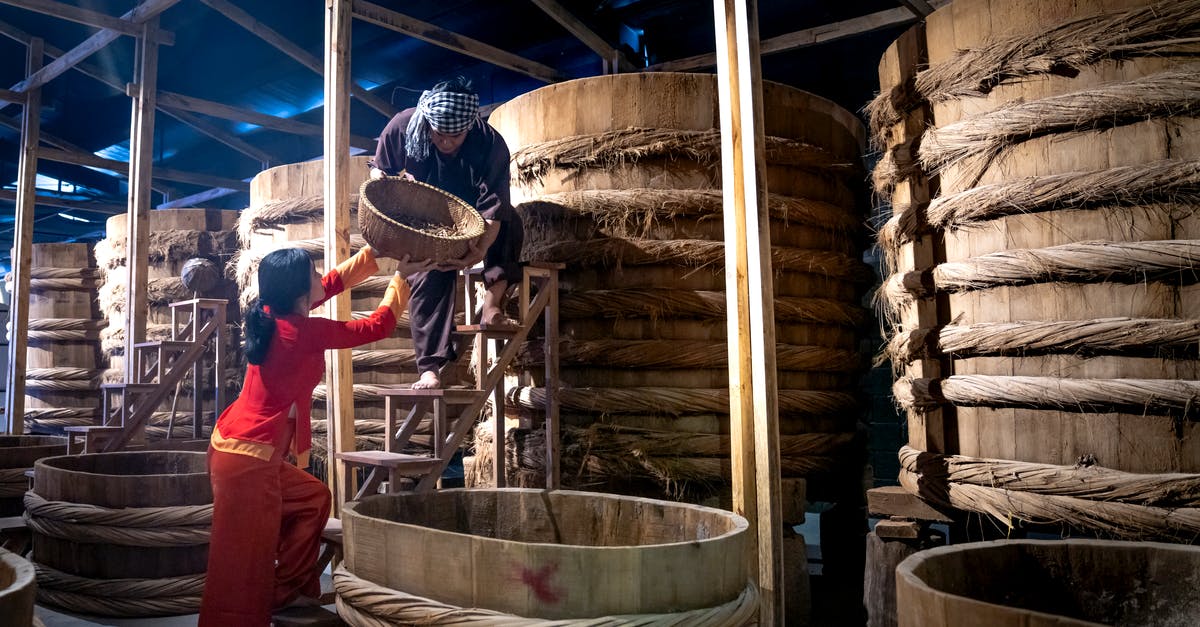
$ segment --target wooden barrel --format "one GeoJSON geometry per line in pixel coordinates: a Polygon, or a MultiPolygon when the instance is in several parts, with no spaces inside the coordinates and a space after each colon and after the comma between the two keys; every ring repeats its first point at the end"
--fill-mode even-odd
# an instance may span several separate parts
{"type": "Polygon", "coordinates": [[[1200,599],[1196,594],[1196,578],[1200,568],[1200,548],[1158,543],[1084,540],[1042,541],[987,541],[920,551],[901,562],[896,571],[898,616],[900,627],[947,627],[959,625],[1020,625],[1031,627],[1114,625],[1193,625],[1200,622],[1200,599]]]}
{"type": "Polygon", "coordinates": [[[1031,521],[1068,524],[1129,537],[1196,537],[1196,522],[1175,523],[1174,507],[1197,507],[1195,498],[1176,498],[1178,488],[1200,479],[1200,424],[1196,423],[1200,365],[1197,359],[1200,238],[1195,202],[1199,141],[1200,70],[1194,64],[1200,2],[1132,0],[957,0],[893,43],[880,63],[881,96],[871,106],[875,142],[886,151],[874,176],[879,195],[890,196],[893,214],[879,234],[891,271],[882,291],[892,326],[889,351],[900,375],[894,394],[908,413],[908,447],[902,450],[901,482],[912,491],[957,507],[1031,521]],[[1119,485],[1097,487],[1099,475],[1119,485]]]}
{"type": "MultiPolygon", "coordinates": [[[[146,340],[170,339],[171,303],[196,297],[195,293],[186,287],[181,278],[182,267],[188,259],[199,257],[212,261],[222,273],[238,249],[236,230],[238,211],[195,208],[153,210],[148,214],[150,235],[148,242],[146,340]]],[[[96,257],[103,277],[98,301],[109,324],[102,335],[102,349],[108,361],[114,380],[121,382],[124,370],[127,281],[126,259],[127,215],[121,214],[110,217],[106,223],[107,237],[96,245],[96,257]]],[[[223,277],[216,287],[201,296],[228,299],[226,338],[226,372],[222,375],[227,397],[233,397],[241,382],[239,328],[240,317],[236,282],[223,277]]],[[[186,376],[179,398],[164,401],[146,429],[150,438],[164,438],[173,402],[177,411],[173,437],[190,437],[192,433],[193,383],[191,376],[186,376]]],[[[211,412],[214,393],[212,386],[212,354],[206,357],[205,389],[201,392],[206,401],[206,430],[214,423],[211,412]]]]}
{"type": "Polygon", "coordinates": [[[100,400],[99,387],[103,379],[103,365],[99,349],[100,330],[103,324],[96,300],[99,272],[93,259],[91,245],[82,243],[45,243],[33,245],[32,251],[27,358],[25,412],[25,430],[34,433],[61,434],[64,426],[91,424],[98,413],[100,400]]]}
{"type": "MultiPolygon", "coordinates": [[[[318,160],[274,167],[259,173],[251,181],[250,206],[242,212],[238,227],[241,245],[236,271],[243,308],[248,307],[257,296],[256,275],[259,261],[265,254],[282,247],[297,246],[309,252],[320,271],[324,272],[324,205],[323,190],[324,162],[318,160]]],[[[418,378],[406,313],[401,318],[394,336],[355,349],[353,355],[357,444],[360,449],[382,449],[383,419],[383,401],[372,392],[380,387],[414,382],[418,378]]],[[[351,308],[356,316],[366,315],[377,308],[396,265],[393,260],[382,258],[378,275],[351,291],[351,308]]],[[[357,190],[368,175],[368,155],[350,158],[350,186],[355,192],[351,199],[351,248],[354,253],[365,244],[358,232],[357,211],[357,190]]],[[[316,390],[313,407],[314,457],[318,469],[324,455],[325,435],[325,390],[322,384],[316,390]]],[[[423,427],[419,440],[424,441],[431,430],[423,427]]]]}
{"type": "MultiPolygon", "coordinates": [[[[546,619],[572,619],[627,614],[655,614],[699,610],[737,603],[747,586],[748,522],[731,512],[690,505],[585,492],[520,489],[486,489],[379,495],[348,504],[344,513],[345,570],[357,578],[394,591],[431,599],[436,603],[546,619]]],[[[338,581],[339,608],[348,602],[361,612],[371,607],[357,604],[338,581]]],[[[403,616],[390,618],[407,623],[403,616]]]]}
{"type": "Polygon", "coordinates": [[[0,435],[0,517],[19,516],[24,510],[22,499],[28,485],[28,479],[24,473],[33,467],[36,460],[46,457],[67,455],[67,439],[63,437],[39,435],[26,435],[4,436],[0,435]]]}
{"type": "Polygon", "coordinates": [[[28,627],[33,625],[36,585],[33,566],[20,556],[0,548],[0,616],[4,617],[4,624],[14,627],[28,627]]]}
{"type": "MultiPolygon", "coordinates": [[[[212,514],[196,513],[189,524],[147,525],[142,522],[107,521],[105,525],[82,522],[66,525],[52,515],[43,515],[30,507],[30,528],[34,533],[34,562],[57,571],[90,579],[159,579],[203,575],[208,564],[208,530],[212,514]],[[121,539],[102,535],[108,527],[121,527],[132,536],[135,532],[172,530],[185,537],[176,542],[139,538],[121,539]],[[187,527],[195,527],[199,533],[186,534],[187,527]],[[43,519],[49,519],[48,525],[39,524],[43,519]]],[[[212,492],[204,453],[155,451],[149,452],[72,455],[38,460],[34,472],[34,494],[43,501],[116,510],[124,508],[154,508],[212,506],[212,492]]]]}
{"type": "MultiPolygon", "coordinates": [[[[613,490],[629,493],[649,486],[659,493],[704,498],[728,481],[728,383],[718,97],[715,76],[699,74],[647,73],[588,78],[551,85],[512,99],[491,113],[490,123],[501,132],[513,154],[513,196],[526,226],[525,258],[562,262],[560,308],[564,479],[582,486],[614,481],[613,490]]],[[[855,434],[860,408],[854,393],[865,362],[857,348],[866,313],[859,303],[872,273],[861,261],[863,127],[852,114],[815,95],[768,82],[763,94],[777,343],[778,379],[784,477],[809,479],[809,492],[837,501],[833,484],[844,494],[848,478],[862,475],[862,441],[855,434]]],[[[512,398],[536,415],[541,403],[541,339],[531,342],[521,364],[534,385],[516,390],[512,398]]]]}

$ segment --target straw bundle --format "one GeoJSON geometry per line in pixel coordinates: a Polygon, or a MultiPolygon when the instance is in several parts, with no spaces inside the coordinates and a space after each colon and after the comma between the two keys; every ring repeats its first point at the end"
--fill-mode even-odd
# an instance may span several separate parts
{"type": "MultiPolygon", "coordinates": [[[[244,209],[239,219],[237,231],[239,241],[244,246],[249,246],[254,232],[274,229],[289,224],[299,224],[324,220],[324,196],[301,196],[293,198],[277,199],[258,206],[251,206],[244,209]]],[[[359,200],[358,194],[352,194],[349,203],[351,220],[356,222],[359,200]]]]}
{"type": "Polygon", "coordinates": [[[1200,346],[1200,320],[1108,318],[1087,320],[1041,321],[1021,321],[942,326],[897,332],[888,343],[887,354],[897,366],[921,358],[948,356],[961,358],[982,356],[1029,355],[1061,353],[1089,356],[1096,355],[1131,355],[1162,356],[1172,354],[1195,354],[1200,346]]]}
{"type": "MultiPolygon", "coordinates": [[[[587,241],[538,242],[526,247],[525,256],[531,260],[564,262],[573,264],[610,266],[672,263],[692,267],[722,267],[725,261],[725,243],[702,240],[666,240],[597,238],[587,241]]],[[[773,268],[777,271],[807,272],[860,283],[867,283],[873,280],[873,271],[861,261],[844,254],[774,245],[771,250],[773,268]]]]}
{"type": "Polygon", "coordinates": [[[989,164],[1011,144],[1054,133],[1082,132],[1114,127],[1153,117],[1184,116],[1200,112],[1200,65],[1189,65],[1127,81],[1110,83],[1094,88],[1027,102],[1015,102],[943,127],[931,129],[922,136],[919,154],[921,165],[926,172],[937,173],[949,165],[966,161],[965,178],[974,185],[989,164]]]}
{"type": "Polygon", "coordinates": [[[926,411],[948,404],[960,406],[1011,407],[1094,413],[1123,412],[1146,415],[1181,415],[1185,419],[1194,419],[1200,408],[1200,381],[1172,379],[1072,379],[1048,377],[973,375],[955,375],[940,379],[903,377],[894,384],[893,391],[896,401],[907,409],[926,411]]]}
{"type": "MultiPolygon", "coordinates": [[[[689,161],[705,166],[719,166],[721,156],[720,133],[715,129],[697,131],[657,128],[629,128],[595,134],[573,136],[525,146],[514,151],[512,157],[517,179],[524,185],[538,181],[553,169],[573,169],[606,168],[652,159],[689,161]]],[[[777,137],[766,137],[766,158],[771,164],[810,168],[853,175],[859,171],[858,165],[839,158],[824,148],[796,140],[777,137]]]]}
{"type": "MultiPolygon", "coordinates": [[[[560,298],[560,316],[565,319],[644,317],[655,319],[670,317],[688,318],[725,319],[727,300],[723,292],[700,290],[678,290],[666,288],[647,288],[645,289],[574,291],[560,298]]],[[[861,307],[838,300],[779,296],[775,300],[775,320],[781,322],[811,322],[856,327],[865,323],[866,313],[861,307]]]]}
{"type": "MultiPolygon", "coordinates": [[[[698,368],[727,368],[728,348],[726,342],[712,342],[669,340],[580,340],[564,339],[559,344],[559,358],[563,364],[601,363],[614,368],[658,368],[675,369],[698,368]]],[[[862,369],[862,356],[857,352],[813,346],[802,346],[779,343],[776,347],[776,365],[781,370],[855,373],[862,369]]],[[[527,342],[518,357],[520,367],[531,368],[544,363],[542,342],[527,342]]]]}
{"type": "MultiPolygon", "coordinates": [[[[632,388],[568,388],[560,390],[558,398],[562,409],[591,412],[659,414],[676,415],[703,413],[728,413],[729,401],[727,389],[698,389],[651,387],[632,388]]],[[[797,416],[825,416],[854,412],[858,406],[858,401],[853,394],[835,391],[780,390],[778,396],[779,411],[797,416]]],[[[543,409],[545,400],[544,388],[518,386],[508,390],[508,402],[529,409],[543,409]]]]}
{"type": "Polygon", "coordinates": [[[952,99],[985,95],[998,85],[1027,77],[1052,74],[1074,76],[1081,69],[1105,60],[1118,60],[1149,56],[1193,56],[1200,41],[1200,0],[1165,0],[1119,12],[1087,15],[1054,25],[1035,35],[1022,34],[994,40],[980,47],[963,50],[953,57],[919,72],[912,85],[905,84],[878,95],[868,107],[872,137],[878,142],[888,127],[900,122],[903,113],[919,106],[922,100],[941,102],[952,99]]]}
{"type": "MultiPolygon", "coordinates": [[[[150,264],[183,261],[193,257],[228,256],[237,246],[237,233],[232,231],[165,230],[167,231],[152,231],[149,236],[147,252],[150,264]]],[[[126,238],[122,236],[112,236],[97,242],[94,249],[95,257],[100,268],[105,271],[110,271],[125,265],[127,253],[126,238]]]]}

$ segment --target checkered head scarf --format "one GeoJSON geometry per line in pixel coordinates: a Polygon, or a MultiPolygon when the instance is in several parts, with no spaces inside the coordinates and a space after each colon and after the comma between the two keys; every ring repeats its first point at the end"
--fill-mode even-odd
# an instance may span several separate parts
{"type": "Polygon", "coordinates": [[[409,122],[405,132],[406,152],[410,158],[421,160],[428,158],[431,144],[429,133],[430,128],[444,134],[457,134],[468,130],[478,116],[478,95],[471,93],[460,93],[448,91],[435,92],[427,90],[423,92],[417,104],[416,111],[409,122]]]}

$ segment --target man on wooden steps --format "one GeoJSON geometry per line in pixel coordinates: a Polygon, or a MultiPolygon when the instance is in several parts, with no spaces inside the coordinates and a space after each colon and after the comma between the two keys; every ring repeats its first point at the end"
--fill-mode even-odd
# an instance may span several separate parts
{"type": "MultiPolygon", "coordinates": [[[[509,183],[509,151],[501,135],[478,116],[478,97],[467,80],[460,77],[440,83],[422,94],[416,107],[404,110],[392,118],[381,133],[372,166],[372,177],[404,175],[439,188],[473,204],[488,224],[483,239],[484,283],[487,289],[480,321],[488,325],[504,324],[503,303],[508,288],[521,280],[519,260],[524,234],[522,224],[511,203],[509,183]]],[[[407,276],[412,291],[409,316],[420,379],[412,388],[425,389],[441,387],[440,370],[456,358],[452,341],[457,272],[436,270],[407,276]]]]}

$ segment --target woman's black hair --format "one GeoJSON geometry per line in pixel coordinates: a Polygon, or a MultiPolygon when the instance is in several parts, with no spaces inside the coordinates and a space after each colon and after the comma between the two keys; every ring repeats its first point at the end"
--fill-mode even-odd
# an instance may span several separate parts
{"type": "Polygon", "coordinates": [[[244,331],[247,361],[251,364],[258,365],[264,361],[275,329],[275,317],[293,313],[297,300],[311,289],[313,262],[307,253],[298,248],[284,248],[270,253],[263,257],[258,268],[259,297],[244,317],[244,331]]]}

